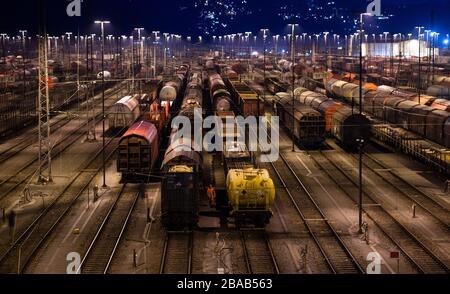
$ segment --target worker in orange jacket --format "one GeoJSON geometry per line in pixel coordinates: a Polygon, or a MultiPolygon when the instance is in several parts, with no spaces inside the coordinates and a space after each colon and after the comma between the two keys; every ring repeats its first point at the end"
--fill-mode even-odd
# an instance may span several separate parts
{"type": "Polygon", "coordinates": [[[213,186],[210,184],[207,190],[207,194],[210,206],[211,207],[215,206],[216,202],[216,192],[213,186]]]}

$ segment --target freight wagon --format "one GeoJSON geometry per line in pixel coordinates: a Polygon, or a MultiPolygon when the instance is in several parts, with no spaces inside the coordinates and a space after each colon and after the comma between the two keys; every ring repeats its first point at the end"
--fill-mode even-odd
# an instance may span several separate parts
{"type": "Polygon", "coordinates": [[[130,180],[135,178],[139,178],[143,176],[150,176],[155,163],[157,161],[159,150],[159,141],[158,130],[152,123],[145,121],[140,121],[131,126],[127,132],[122,136],[119,142],[117,165],[117,171],[122,174],[123,179],[130,180]]]}
{"type": "Polygon", "coordinates": [[[308,148],[320,146],[325,141],[326,127],[326,122],[324,116],[310,107],[300,103],[299,101],[292,101],[292,95],[288,93],[278,93],[276,96],[276,112],[279,117],[280,121],[300,145],[308,148]],[[293,113],[294,115],[294,121],[293,118],[293,113]]]}
{"type": "Polygon", "coordinates": [[[253,116],[257,117],[265,113],[264,108],[264,100],[257,95],[257,93],[252,90],[247,84],[243,83],[231,82],[231,88],[234,100],[236,104],[239,108],[240,112],[243,117],[253,116]]]}

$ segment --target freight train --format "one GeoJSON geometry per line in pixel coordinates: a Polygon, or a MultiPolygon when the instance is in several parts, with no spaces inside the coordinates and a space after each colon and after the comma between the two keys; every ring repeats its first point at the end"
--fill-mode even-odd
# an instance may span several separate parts
{"type": "MultiPolygon", "coordinates": [[[[8,92],[0,94],[0,137],[9,135],[16,131],[21,129],[36,122],[37,96],[36,90],[38,85],[31,84],[30,89],[27,88],[25,94],[23,93],[22,84],[20,84],[20,87],[8,88],[8,92]]],[[[84,101],[87,96],[94,96],[101,92],[101,83],[92,83],[87,87],[83,87],[77,96],[77,86],[76,82],[70,83],[57,83],[56,77],[49,77],[50,82],[49,89],[51,115],[55,114],[66,109],[75,103],[80,103],[84,101]]],[[[112,87],[115,83],[111,82],[106,82],[104,87],[108,88],[112,87]]],[[[111,91],[110,88],[107,93],[111,91]]]]}
{"type": "MultiPolygon", "coordinates": [[[[203,194],[204,189],[202,182],[202,169],[203,161],[201,149],[195,146],[194,137],[188,138],[175,139],[177,130],[173,128],[169,146],[166,151],[162,164],[163,175],[161,196],[162,224],[169,229],[191,229],[197,225],[199,218],[199,195],[203,194]]],[[[199,72],[195,72],[190,75],[187,87],[179,113],[180,116],[184,115],[190,118],[190,120],[194,120],[195,109],[203,106],[203,89],[201,75],[199,72]]]]}
{"type": "MultiPolygon", "coordinates": [[[[227,87],[217,72],[213,72],[210,76],[209,82],[211,93],[211,98],[216,101],[213,105],[213,109],[221,120],[222,124],[222,130],[219,134],[223,143],[222,162],[226,179],[226,199],[217,200],[218,202],[227,203],[228,216],[234,218],[236,227],[240,227],[250,225],[257,227],[263,227],[269,223],[273,214],[272,207],[276,196],[274,183],[270,177],[269,172],[265,169],[258,168],[252,152],[248,148],[245,142],[245,130],[242,130],[235,121],[235,113],[230,111],[230,107],[224,108],[222,103],[217,103],[216,92],[227,93],[220,99],[227,100],[227,106],[231,106],[231,102],[238,112],[245,117],[264,113],[264,103],[252,89],[247,85],[236,80],[227,80],[228,85],[230,86],[232,95],[228,91],[227,87]],[[261,109],[258,112],[258,98],[261,109]],[[228,124],[234,121],[231,126],[228,124]]],[[[213,68],[212,63],[209,67],[213,68]]]]}
{"type": "Polygon", "coordinates": [[[202,109],[203,105],[203,84],[201,74],[200,72],[194,72],[191,76],[187,85],[184,97],[182,101],[181,108],[179,114],[181,116],[186,116],[192,121],[194,120],[195,110],[198,109],[202,109]]]}
{"type": "Polygon", "coordinates": [[[223,127],[226,128],[221,134],[224,145],[222,153],[222,158],[224,170],[226,178],[227,199],[221,201],[229,204],[229,216],[234,218],[236,227],[241,227],[251,225],[258,227],[263,227],[269,223],[273,214],[272,208],[276,195],[274,184],[267,170],[263,169],[257,167],[255,160],[244,141],[245,137],[238,125],[227,126],[226,122],[234,118],[234,112],[228,112],[224,113],[219,111],[217,114],[222,120],[223,127]]]}
{"type": "Polygon", "coordinates": [[[370,120],[364,115],[352,111],[352,109],[348,107],[336,102],[332,99],[322,94],[310,91],[307,88],[299,88],[295,89],[294,93],[296,100],[305,105],[311,107],[321,113],[325,118],[326,126],[326,130],[330,132],[341,144],[347,150],[352,151],[356,149],[358,141],[369,142],[370,138],[371,124],[370,120]]]}
{"type": "MultiPolygon", "coordinates": [[[[415,133],[429,140],[446,147],[450,148],[450,108],[450,101],[435,98],[435,97],[402,91],[386,86],[381,86],[376,90],[364,90],[362,100],[364,111],[374,117],[415,133]]],[[[331,79],[325,83],[327,92],[331,95],[351,101],[353,100],[355,104],[359,104],[359,86],[341,81],[331,79]]]]}
{"type": "MultiPolygon", "coordinates": [[[[162,105],[163,102],[161,96],[168,98],[165,94],[172,91],[163,90],[165,86],[169,87],[170,81],[163,83],[159,93],[160,99],[153,100],[148,112],[143,115],[142,120],[133,124],[136,113],[130,111],[123,124],[132,124],[128,130],[121,138],[119,142],[117,161],[117,171],[122,174],[122,179],[130,181],[133,180],[142,180],[149,177],[154,169],[159,156],[159,147],[164,127],[169,119],[169,103],[162,105]]],[[[179,83],[175,92],[175,100],[181,90],[177,90],[184,87],[185,75],[179,72],[173,79],[179,83]]],[[[128,109],[135,109],[134,105],[140,103],[136,102],[128,103],[133,106],[128,109]]],[[[112,114],[111,120],[118,114],[112,114]]],[[[129,99],[137,99],[137,95],[129,99]]]]}

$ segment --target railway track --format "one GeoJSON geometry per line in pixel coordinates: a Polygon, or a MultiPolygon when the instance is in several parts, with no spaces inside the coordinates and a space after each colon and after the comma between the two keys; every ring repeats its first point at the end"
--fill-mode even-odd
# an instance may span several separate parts
{"type": "Polygon", "coordinates": [[[117,198],[111,207],[97,232],[86,253],[82,261],[78,272],[82,274],[106,274],[127,226],[138,199],[142,192],[129,191],[126,184],[124,184],[117,198]]]}
{"type": "MultiPolygon", "coordinates": [[[[364,206],[363,211],[377,226],[400,250],[403,256],[407,258],[414,267],[421,273],[441,274],[450,272],[448,267],[436,254],[433,249],[424,244],[418,237],[398,221],[380,205],[364,192],[364,206]]],[[[308,152],[315,163],[328,175],[331,180],[337,184],[355,204],[357,204],[358,186],[353,183],[345,172],[331,160],[328,157],[324,152],[308,152]]]]}
{"type": "Polygon", "coordinates": [[[438,222],[448,230],[450,222],[450,213],[449,209],[443,206],[423,191],[419,189],[401,177],[372,156],[366,153],[363,162],[364,166],[384,180],[398,192],[402,196],[406,199],[408,199],[414,203],[438,222]]]}
{"type": "Polygon", "coordinates": [[[325,260],[331,272],[335,274],[360,274],[364,272],[354,256],[331,225],[326,217],[313,198],[310,192],[297,175],[283,155],[280,154],[280,161],[271,164],[280,180],[296,210],[305,224],[306,227],[325,260]],[[291,192],[288,185],[292,187],[298,186],[303,193],[296,192],[296,193],[291,192]]]}
{"type": "MultiPolygon", "coordinates": [[[[7,149],[1,152],[0,153],[0,164],[10,159],[24,150],[37,141],[36,139],[38,134],[37,129],[33,129],[30,134],[24,134],[25,138],[7,149]]],[[[60,117],[62,118],[57,118],[56,121],[51,122],[51,127],[53,133],[68,124],[71,120],[64,116],[60,117]]],[[[119,87],[110,91],[112,93],[106,93],[107,96],[112,96],[118,93],[124,89],[123,85],[119,87]]]]}
{"type": "MultiPolygon", "coordinates": [[[[6,178],[0,181],[0,201],[5,199],[8,195],[14,191],[23,184],[33,178],[37,170],[38,166],[38,160],[37,155],[36,157],[27,162],[27,163],[14,173],[6,178]],[[2,189],[5,185],[6,189],[2,189]]],[[[52,153],[53,159],[57,158],[60,155],[66,150],[78,141],[85,134],[79,132],[79,128],[76,128],[65,137],[53,146],[52,153]]],[[[95,119],[97,120],[101,118],[102,114],[100,112],[95,119]]]]}
{"type": "Polygon", "coordinates": [[[167,232],[161,261],[160,270],[160,274],[191,274],[192,270],[193,239],[193,232],[167,232]]]}
{"type": "MultiPolygon", "coordinates": [[[[95,156],[84,164],[84,169],[80,170],[71,180],[70,182],[63,190],[34,220],[19,236],[7,250],[0,257],[0,273],[22,273],[36,252],[47,238],[53,233],[56,227],[67,214],[76,201],[80,198],[86,188],[88,188],[92,181],[101,170],[102,166],[102,149],[97,152],[95,156]]],[[[111,159],[116,152],[117,148],[117,139],[114,138],[109,140],[105,146],[106,160],[111,159]]]]}
{"type": "Polygon", "coordinates": [[[259,231],[255,230],[247,231],[242,230],[240,233],[241,237],[242,246],[244,251],[244,256],[247,268],[248,274],[278,274],[280,273],[278,265],[274,256],[273,252],[267,233],[264,231],[259,231]]]}

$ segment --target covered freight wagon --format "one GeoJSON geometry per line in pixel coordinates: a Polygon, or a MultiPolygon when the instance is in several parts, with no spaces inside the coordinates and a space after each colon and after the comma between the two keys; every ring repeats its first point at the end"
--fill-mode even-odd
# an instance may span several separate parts
{"type": "Polygon", "coordinates": [[[342,107],[335,112],[333,116],[332,131],[333,135],[339,140],[345,149],[350,150],[355,150],[358,145],[358,141],[362,139],[365,143],[369,142],[371,134],[371,124],[367,117],[356,112],[353,113],[351,108],[347,107],[342,107]]]}
{"type": "Polygon", "coordinates": [[[110,110],[108,115],[109,127],[111,129],[120,129],[128,127],[134,123],[138,119],[141,114],[140,109],[139,95],[135,96],[126,96],[121,99],[112,106],[110,110]]]}
{"type": "Polygon", "coordinates": [[[319,112],[297,101],[292,102],[291,94],[286,93],[279,93],[276,95],[278,99],[276,103],[278,115],[282,124],[287,128],[298,143],[306,147],[312,147],[319,146],[325,140],[326,124],[324,116],[319,112]]]}
{"type": "Polygon", "coordinates": [[[447,121],[450,119],[450,113],[446,111],[440,110],[434,110],[427,115],[426,122],[426,136],[428,139],[433,141],[444,146],[447,140],[445,137],[445,129],[447,121]]]}
{"type": "Polygon", "coordinates": [[[131,126],[127,132],[122,137],[119,142],[118,152],[117,167],[118,172],[121,173],[124,178],[129,178],[150,175],[150,174],[158,156],[159,149],[158,130],[152,123],[145,121],[140,121],[131,126]]]}
{"type": "Polygon", "coordinates": [[[161,217],[163,225],[169,229],[191,229],[197,225],[199,218],[199,196],[205,188],[201,185],[202,173],[202,166],[203,164],[201,154],[195,150],[193,141],[187,143],[184,141],[175,140],[168,148],[165,155],[162,166],[164,175],[161,188],[161,207],[162,213],[161,217]]]}

